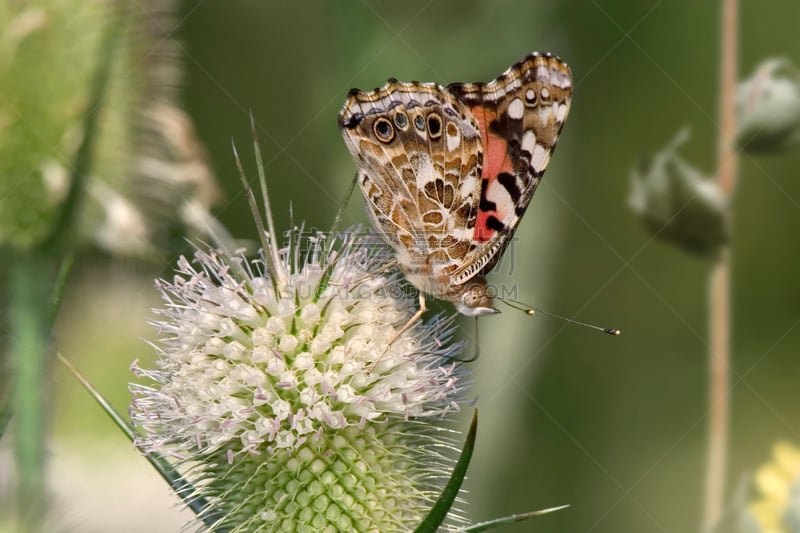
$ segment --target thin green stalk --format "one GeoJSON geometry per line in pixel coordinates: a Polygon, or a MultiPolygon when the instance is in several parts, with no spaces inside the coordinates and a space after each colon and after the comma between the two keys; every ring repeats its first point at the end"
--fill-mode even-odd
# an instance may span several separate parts
{"type": "MultiPolygon", "coordinates": [[[[730,253],[728,249],[723,249],[710,275],[709,294],[709,408],[707,462],[705,483],[703,531],[709,531],[719,520],[722,515],[729,438],[730,382],[731,355],[730,350],[731,309],[730,302],[730,253]]],[[[718,152],[718,164],[717,179],[721,190],[730,199],[735,188],[738,160],[734,142],[736,131],[735,100],[738,48],[738,0],[722,0],[721,21],[721,57],[718,152]]]]}
{"type": "MultiPolygon", "coordinates": [[[[57,275],[54,267],[55,259],[69,249],[75,220],[84,196],[84,181],[90,170],[100,111],[105,100],[112,63],[121,33],[120,24],[110,23],[102,45],[98,51],[98,63],[91,85],[87,111],[83,120],[83,136],[71,168],[71,186],[56,223],[50,235],[34,250],[19,251],[10,258],[9,279],[10,283],[9,318],[11,337],[11,357],[14,378],[12,402],[15,456],[19,476],[18,507],[21,522],[34,531],[45,512],[45,461],[46,413],[49,397],[46,385],[46,379],[49,360],[49,332],[71,262],[71,253],[66,253],[61,273],[57,275]],[[57,289],[51,294],[55,281],[57,289]]],[[[125,9],[121,6],[117,11],[118,19],[124,16],[125,9]]]]}
{"type": "Polygon", "coordinates": [[[75,218],[79,212],[85,196],[85,186],[91,167],[100,116],[108,94],[108,88],[111,70],[116,51],[123,34],[124,20],[127,10],[124,3],[120,3],[116,10],[115,19],[109,23],[101,45],[98,50],[98,63],[90,84],[88,105],[83,120],[83,137],[75,155],[71,169],[69,190],[58,217],[49,236],[45,238],[40,247],[43,251],[52,253],[65,247],[73,236],[75,218]]]}
{"type": "MultiPolygon", "coordinates": [[[[153,452],[145,453],[145,458],[194,513],[210,528],[219,520],[219,516],[212,510],[207,500],[197,495],[197,491],[163,455],[153,452]]],[[[123,416],[114,409],[109,402],[77,369],[71,362],[60,353],[55,354],[61,362],[89,393],[112,420],[118,428],[122,431],[132,444],[135,444],[136,435],[127,416],[123,416]]],[[[220,529],[215,533],[221,533],[220,529]]]]}
{"type": "Polygon", "coordinates": [[[48,358],[48,342],[50,298],[50,281],[53,277],[48,259],[34,253],[21,253],[16,256],[10,266],[10,300],[9,321],[11,328],[11,358],[15,378],[13,398],[15,455],[20,481],[18,489],[18,506],[23,523],[35,522],[44,501],[44,453],[45,407],[47,403],[47,393],[45,383],[48,358]]]}

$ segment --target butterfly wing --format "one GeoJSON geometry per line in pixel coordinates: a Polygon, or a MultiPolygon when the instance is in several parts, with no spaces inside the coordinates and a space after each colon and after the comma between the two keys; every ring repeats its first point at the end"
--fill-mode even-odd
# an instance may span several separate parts
{"type": "Polygon", "coordinates": [[[481,142],[478,122],[449,91],[436,84],[406,83],[390,80],[383,88],[370,92],[352,91],[339,116],[339,126],[347,145],[359,168],[358,181],[364,195],[371,220],[396,251],[399,264],[411,282],[422,290],[439,298],[447,298],[452,273],[459,269],[470,249],[479,212],[481,176],[481,142]]]}
{"type": "Polygon", "coordinates": [[[339,126],[346,143],[359,168],[359,180],[371,220],[396,251],[399,264],[410,281],[427,294],[459,302],[466,281],[493,268],[513,234],[547,166],[570,107],[572,83],[569,66],[549,54],[532,53],[491,82],[442,86],[430,83],[405,83],[394,80],[371,92],[351,91],[339,117],[339,126]]]}
{"type": "Polygon", "coordinates": [[[549,54],[532,53],[490,83],[452,84],[446,88],[471,111],[479,126],[483,155],[479,208],[473,234],[473,246],[458,271],[454,272],[454,283],[462,283],[480,273],[488,272],[496,263],[513,234],[533,195],[549,162],[570,107],[572,87],[570,68],[559,59],[549,54]]]}

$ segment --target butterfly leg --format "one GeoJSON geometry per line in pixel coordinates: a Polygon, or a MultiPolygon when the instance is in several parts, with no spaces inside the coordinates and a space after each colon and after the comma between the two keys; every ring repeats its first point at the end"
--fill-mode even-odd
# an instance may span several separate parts
{"type": "Polygon", "coordinates": [[[473,354],[469,358],[465,359],[458,359],[460,362],[467,363],[473,362],[478,359],[480,354],[480,350],[479,327],[478,318],[476,315],[475,320],[475,328],[474,347],[473,354]]]}
{"type": "Polygon", "coordinates": [[[371,373],[381,360],[393,343],[408,330],[419,320],[420,320],[427,309],[426,304],[425,294],[421,292],[419,294],[419,309],[407,322],[392,338],[386,345],[373,363],[369,367],[367,371],[371,373]]]}

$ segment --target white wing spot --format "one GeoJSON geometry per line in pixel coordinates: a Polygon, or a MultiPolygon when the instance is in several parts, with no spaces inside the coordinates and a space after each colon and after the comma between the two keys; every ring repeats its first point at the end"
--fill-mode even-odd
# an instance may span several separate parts
{"type": "Polygon", "coordinates": [[[564,122],[567,112],[567,105],[565,104],[560,104],[562,105],[557,105],[556,116],[556,120],[559,122],[564,122]]]}
{"type": "Polygon", "coordinates": [[[442,179],[442,177],[436,170],[429,155],[420,152],[419,163],[419,167],[417,171],[417,185],[421,190],[427,183],[432,182],[438,179],[442,179]]]}
{"type": "Polygon", "coordinates": [[[560,71],[556,78],[559,86],[565,89],[571,87],[571,79],[569,75],[565,72],[560,71]]]}
{"type": "Polygon", "coordinates": [[[542,145],[537,143],[533,151],[531,161],[531,165],[535,172],[542,172],[546,167],[549,162],[550,156],[551,151],[542,145]]]}
{"type": "Polygon", "coordinates": [[[518,120],[522,118],[524,114],[524,105],[521,99],[516,98],[508,105],[508,115],[511,119],[518,120]]]}
{"type": "Polygon", "coordinates": [[[530,102],[534,101],[535,97],[535,93],[533,89],[528,89],[526,92],[525,96],[528,101],[530,102]]]}
{"type": "Polygon", "coordinates": [[[514,215],[515,204],[513,199],[505,187],[502,186],[498,180],[491,180],[487,188],[486,197],[490,202],[495,202],[499,218],[504,222],[509,219],[514,215]]]}
{"type": "Polygon", "coordinates": [[[535,134],[532,129],[525,132],[522,138],[521,145],[522,150],[532,154],[536,145],[536,138],[535,134]]]}
{"type": "Polygon", "coordinates": [[[448,125],[446,137],[446,141],[447,151],[451,152],[459,148],[461,140],[460,129],[454,126],[455,133],[451,134],[449,125],[448,125]]]}
{"type": "Polygon", "coordinates": [[[550,97],[549,90],[545,87],[544,86],[541,90],[541,95],[542,99],[547,99],[550,97]]]}

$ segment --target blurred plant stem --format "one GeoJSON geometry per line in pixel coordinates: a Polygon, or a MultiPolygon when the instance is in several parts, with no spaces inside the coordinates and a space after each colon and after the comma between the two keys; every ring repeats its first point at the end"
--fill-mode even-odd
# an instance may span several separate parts
{"type": "Polygon", "coordinates": [[[44,498],[44,445],[46,393],[45,382],[48,363],[48,344],[50,297],[51,261],[37,252],[18,253],[11,263],[9,277],[10,293],[11,359],[16,380],[12,399],[15,416],[14,446],[19,478],[18,496],[18,507],[21,523],[34,527],[44,498]]]}
{"type": "Polygon", "coordinates": [[[70,188],[49,235],[36,246],[16,248],[8,251],[10,297],[9,301],[10,347],[14,379],[12,401],[15,458],[19,480],[16,505],[19,523],[32,532],[38,530],[46,514],[45,465],[46,420],[50,397],[47,385],[48,368],[51,357],[50,332],[71,263],[76,220],[85,192],[85,180],[90,175],[93,153],[96,144],[99,113],[107,97],[107,90],[112,63],[121,32],[119,28],[125,10],[121,6],[115,10],[118,18],[108,25],[98,55],[98,62],[91,83],[89,96],[81,122],[83,135],[71,165],[70,188]],[[62,269],[57,269],[58,257],[62,257],[62,269]]]}
{"type": "MultiPolygon", "coordinates": [[[[731,367],[730,344],[731,311],[730,302],[730,254],[728,249],[723,249],[710,275],[709,290],[709,405],[707,458],[704,499],[703,531],[709,531],[719,520],[722,514],[727,457],[729,425],[730,389],[730,371],[731,367]]],[[[730,200],[735,188],[738,160],[734,141],[736,132],[735,97],[737,75],[738,37],[738,0],[721,0],[721,59],[719,113],[718,159],[717,181],[723,194],[730,200]]]]}

